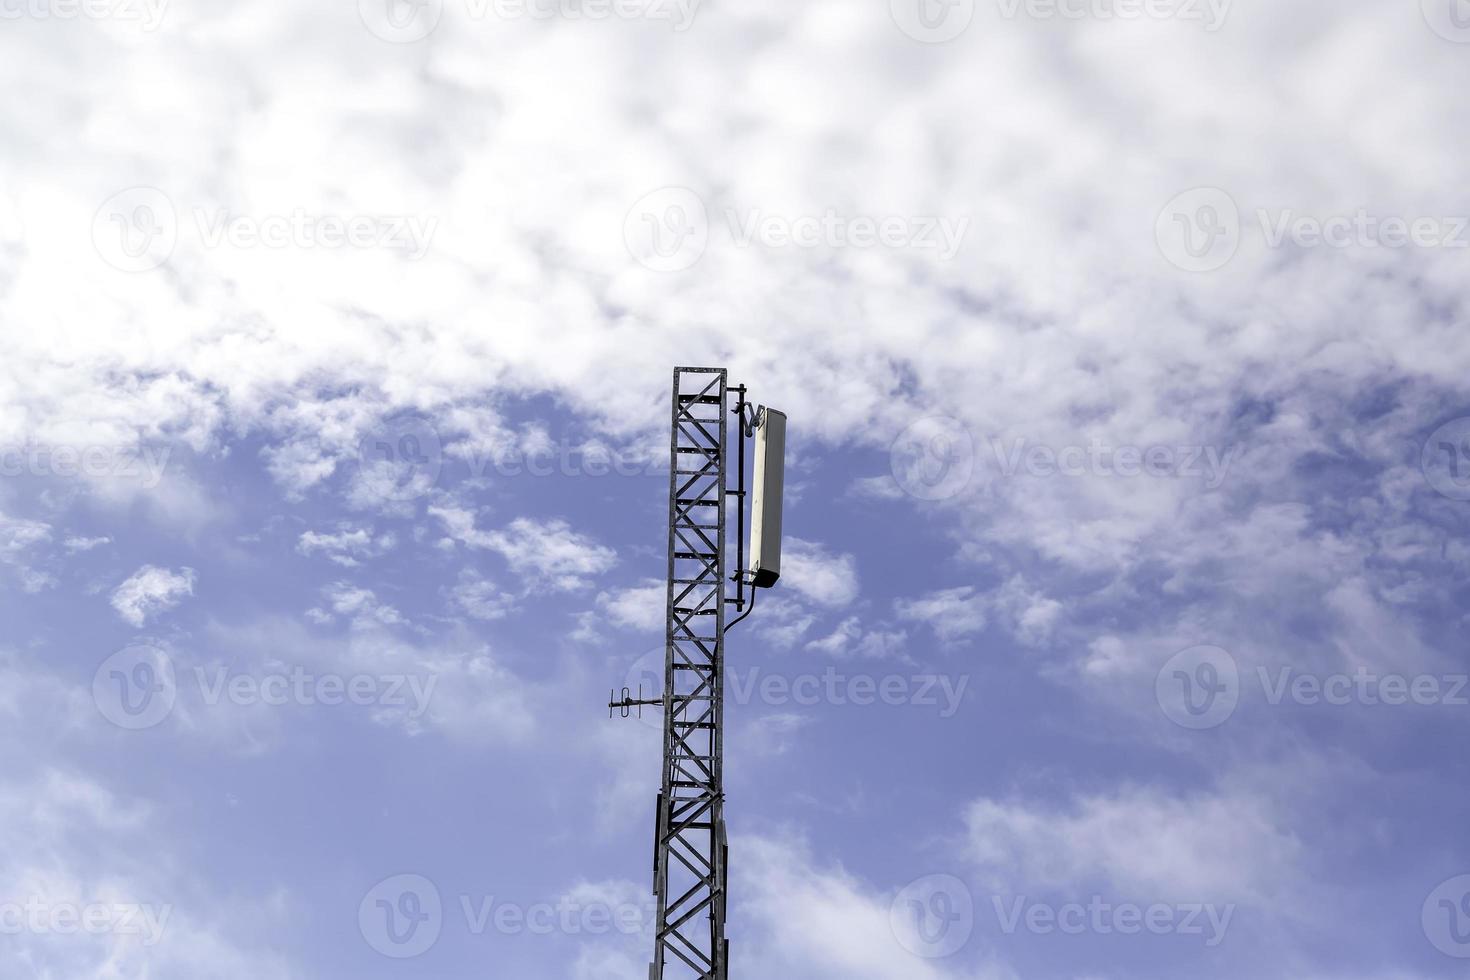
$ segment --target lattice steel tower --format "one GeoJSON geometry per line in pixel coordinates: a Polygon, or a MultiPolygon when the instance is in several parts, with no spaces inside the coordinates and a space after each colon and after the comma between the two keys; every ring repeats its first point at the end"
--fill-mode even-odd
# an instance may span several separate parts
{"type": "Polygon", "coordinates": [[[666,646],[663,696],[647,699],[626,689],[608,705],[625,716],[648,705],[664,708],[662,786],[657,800],[653,886],[659,912],[650,980],[689,978],[727,979],[729,948],[725,933],[729,859],[723,808],[724,633],[754,609],[755,586],[769,587],[779,576],[780,519],[785,417],[772,409],[751,413],[744,386],[729,388],[725,369],[677,368],[674,374],[670,461],[666,646]],[[745,439],[757,433],[750,568],[745,568],[745,439]],[[727,576],[727,497],[736,501],[736,553],[732,572],[727,576]],[[736,459],[733,475],[728,468],[732,414],[736,459]],[[727,605],[742,614],[727,624],[727,605]]]}

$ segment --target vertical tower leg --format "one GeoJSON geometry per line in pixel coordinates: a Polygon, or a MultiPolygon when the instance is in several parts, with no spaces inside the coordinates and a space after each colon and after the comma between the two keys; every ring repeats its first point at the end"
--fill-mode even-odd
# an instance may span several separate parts
{"type": "Polygon", "coordinates": [[[690,978],[726,980],[727,943],[725,937],[727,852],[723,808],[723,732],[725,592],[725,538],[727,374],[724,369],[677,368],[674,375],[671,445],[663,783],[658,803],[654,888],[658,912],[654,959],[649,979],[690,978]]]}

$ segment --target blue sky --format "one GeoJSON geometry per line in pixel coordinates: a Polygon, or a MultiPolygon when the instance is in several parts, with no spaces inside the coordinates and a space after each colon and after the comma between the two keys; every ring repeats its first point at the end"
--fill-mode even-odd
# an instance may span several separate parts
{"type": "Polygon", "coordinates": [[[0,976],[71,980],[535,977],[604,980],[646,978],[659,718],[608,719],[607,691],[636,685],[661,663],[669,378],[674,364],[721,366],[791,418],[784,576],[728,643],[733,975],[750,978],[1423,980],[1463,976],[1470,948],[1465,612],[1470,469],[1463,107],[1470,14],[1451,3],[1129,4],[821,0],[630,4],[595,19],[572,5],[380,0],[323,5],[100,2],[80,12],[53,1],[7,7],[0,66],[18,96],[0,109],[0,612],[13,627],[0,645],[0,976]]]}

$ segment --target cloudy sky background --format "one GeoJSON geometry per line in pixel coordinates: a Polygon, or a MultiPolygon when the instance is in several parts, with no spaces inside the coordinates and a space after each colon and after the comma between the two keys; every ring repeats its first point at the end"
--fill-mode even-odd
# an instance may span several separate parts
{"type": "Polygon", "coordinates": [[[646,977],[651,808],[658,775],[657,718],[608,721],[603,702],[660,657],[668,395],[673,364],[719,364],[792,419],[786,578],[731,638],[732,935],[736,977],[1406,980],[1464,976],[1470,945],[1465,607],[1470,519],[1470,198],[1463,189],[1470,13],[1459,0],[1120,3],[819,0],[634,4],[602,19],[478,0],[281,3],[17,0],[0,5],[0,449],[0,738],[0,974],[51,979],[646,977]],[[429,918],[396,942],[379,902],[429,918]],[[1074,904],[1114,909],[1066,930],[1045,923],[1074,904]],[[318,687],[266,702],[295,676],[342,685],[329,705],[318,687]],[[1166,928],[1127,931],[1123,907],[1164,910],[1166,928]],[[100,915],[95,936],[65,924],[65,908],[100,915]]]}

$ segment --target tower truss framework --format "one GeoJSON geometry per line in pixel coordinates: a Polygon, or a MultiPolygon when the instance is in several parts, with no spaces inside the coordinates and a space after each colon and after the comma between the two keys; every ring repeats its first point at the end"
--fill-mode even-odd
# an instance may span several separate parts
{"type": "Polygon", "coordinates": [[[671,433],[664,720],[664,759],[662,784],[657,803],[654,890],[657,906],[656,939],[649,980],[725,980],[728,974],[728,942],[725,935],[728,860],[723,786],[725,583],[727,460],[728,378],[725,369],[677,368],[674,374],[671,433]]]}

